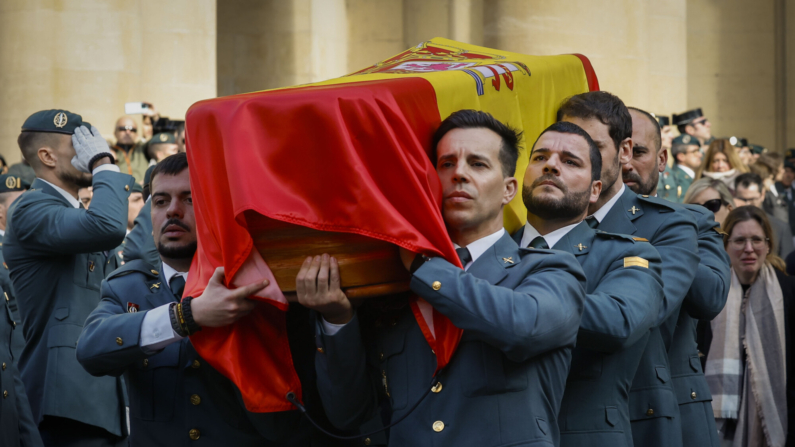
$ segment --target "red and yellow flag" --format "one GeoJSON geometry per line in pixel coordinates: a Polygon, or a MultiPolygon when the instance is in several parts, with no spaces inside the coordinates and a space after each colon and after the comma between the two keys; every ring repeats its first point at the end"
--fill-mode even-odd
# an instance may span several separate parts
{"type": "MultiPolygon", "coordinates": [[[[375,65],[340,78],[307,85],[206,100],[193,105],[187,115],[188,154],[199,247],[190,272],[186,296],[200,296],[215,268],[223,265],[229,285],[249,284],[263,277],[274,278],[255,248],[243,213],[252,211],[273,219],[325,231],[355,233],[459,263],[441,217],[441,186],[428,154],[432,135],[442,120],[458,109],[483,110],[525,134],[516,174],[520,184],[528,162],[528,150],[542,130],[554,122],[557,108],[566,97],[599,88],[590,62],[582,55],[529,56],[435,38],[375,65]]],[[[268,303],[229,327],[206,328],[191,338],[198,353],[239,387],[248,410],[257,412],[273,412],[293,409],[284,397],[290,390],[300,396],[300,384],[292,363],[285,322],[287,304],[276,283],[255,297],[268,303]]],[[[414,313],[437,358],[438,369],[447,365],[462,335],[441,313],[424,311],[414,303],[414,313]]],[[[504,211],[505,227],[512,232],[524,224],[526,213],[519,194],[504,211]]]]}

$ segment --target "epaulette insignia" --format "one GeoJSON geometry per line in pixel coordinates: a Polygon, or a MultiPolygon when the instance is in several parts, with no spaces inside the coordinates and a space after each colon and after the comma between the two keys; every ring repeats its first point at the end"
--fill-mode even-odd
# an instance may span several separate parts
{"type": "Polygon", "coordinates": [[[505,264],[506,263],[515,264],[511,256],[506,258],[502,258],[505,264]]]}
{"type": "Polygon", "coordinates": [[[632,237],[633,240],[640,242],[648,242],[648,239],[640,237],[632,237]]]}
{"type": "Polygon", "coordinates": [[[580,250],[578,251],[582,251],[585,247],[586,248],[588,247],[583,245],[580,243],[577,245],[574,246],[580,250]]]}
{"type": "Polygon", "coordinates": [[[160,282],[156,283],[155,283],[150,286],[150,290],[155,289],[159,289],[161,284],[160,282]]]}
{"type": "Polygon", "coordinates": [[[624,268],[633,267],[637,267],[648,268],[648,260],[640,257],[635,256],[633,257],[628,257],[624,258],[624,268]]]}
{"type": "Polygon", "coordinates": [[[724,236],[728,235],[729,234],[722,230],[720,226],[717,226],[713,228],[716,232],[724,236]]]}

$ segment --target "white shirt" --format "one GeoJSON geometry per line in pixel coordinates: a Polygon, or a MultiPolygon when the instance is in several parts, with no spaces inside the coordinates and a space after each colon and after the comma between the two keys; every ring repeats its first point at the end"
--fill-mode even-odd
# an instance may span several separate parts
{"type": "Polygon", "coordinates": [[[598,210],[592,215],[597,220],[600,224],[615,204],[623,194],[626,187],[622,182],[622,186],[619,192],[607,202],[598,210]]]}
{"type": "MultiPolygon", "coordinates": [[[[170,303],[148,311],[143,320],[140,333],[139,345],[144,352],[150,355],[156,353],[172,343],[179,341],[184,338],[175,332],[171,324],[171,317],[169,313],[170,303]]],[[[169,288],[171,279],[176,276],[182,276],[187,283],[188,273],[177,271],[166,263],[162,263],[164,280],[164,286],[169,288]]]]}
{"type": "MultiPolygon", "coordinates": [[[[469,250],[472,260],[463,267],[465,271],[484,253],[502,237],[505,232],[504,228],[500,228],[498,231],[475,241],[465,247],[469,250]]],[[[325,319],[321,318],[323,329],[325,334],[331,336],[337,333],[346,324],[335,324],[327,322],[325,319]]],[[[461,247],[454,243],[454,248],[461,248],[461,247]]]]}
{"type": "MultiPolygon", "coordinates": [[[[80,204],[79,200],[63,189],[39,177],[38,179],[54,188],[58,192],[75,208],[79,208],[80,204]]],[[[92,175],[96,175],[98,172],[106,171],[121,172],[116,164],[107,163],[96,168],[92,171],[92,175]]]]}
{"type": "Polygon", "coordinates": [[[690,168],[684,165],[677,163],[675,166],[683,171],[692,178],[695,178],[695,172],[690,168]]]}
{"type": "MultiPolygon", "coordinates": [[[[542,236],[546,243],[551,248],[564,236],[581,222],[577,223],[560,228],[551,232],[546,235],[542,236]]],[[[528,222],[524,227],[524,231],[520,246],[520,247],[525,248],[529,246],[529,244],[537,237],[542,235],[528,222]]]]}

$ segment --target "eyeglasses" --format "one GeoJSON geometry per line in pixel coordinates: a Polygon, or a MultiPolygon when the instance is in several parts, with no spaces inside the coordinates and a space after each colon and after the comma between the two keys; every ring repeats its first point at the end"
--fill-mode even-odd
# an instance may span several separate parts
{"type": "Polygon", "coordinates": [[[734,238],[729,240],[729,244],[736,249],[744,249],[749,241],[754,249],[759,249],[766,245],[770,238],[761,238],[754,236],[756,237],[742,238],[734,238]]]}
{"type": "Polygon", "coordinates": [[[133,132],[133,133],[137,132],[137,128],[133,126],[119,126],[118,128],[117,126],[117,131],[121,132],[128,131],[133,132]]]}
{"type": "Polygon", "coordinates": [[[713,214],[718,212],[724,204],[723,200],[719,198],[718,199],[714,199],[704,202],[701,206],[705,207],[705,208],[713,213],[713,214]]]}

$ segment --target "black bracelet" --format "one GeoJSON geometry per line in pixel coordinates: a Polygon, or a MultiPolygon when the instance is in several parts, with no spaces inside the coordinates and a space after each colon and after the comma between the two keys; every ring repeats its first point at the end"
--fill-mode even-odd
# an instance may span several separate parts
{"type": "Polygon", "coordinates": [[[171,303],[168,309],[171,323],[173,331],[182,337],[186,337],[187,335],[183,330],[177,318],[175,310],[176,303],[171,303]]]}
{"type": "Polygon", "coordinates": [[[430,258],[421,254],[416,254],[415,258],[410,266],[409,272],[413,275],[424,263],[430,260],[430,258]]]}
{"type": "Polygon", "coordinates": [[[183,314],[188,331],[191,335],[203,329],[195,321],[192,316],[191,303],[193,297],[188,296],[182,299],[182,308],[183,314]]]}
{"type": "Polygon", "coordinates": [[[106,152],[104,153],[100,153],[91,158],[87,166],[90,172],[93,172],[93,167],[96,162],[105,157],[109,157],[110,161],[110,164],[115,164],[115,159],[111,153],[110,152],[106,152]]]}

